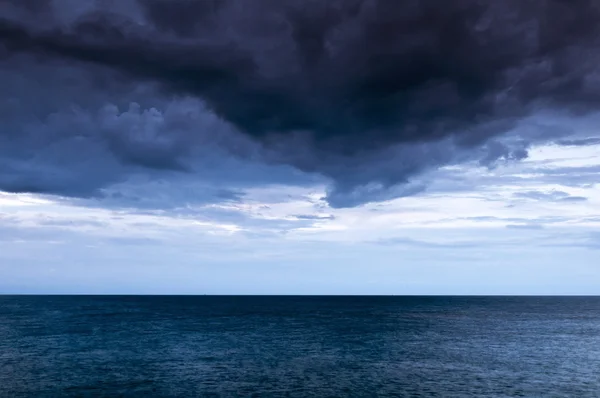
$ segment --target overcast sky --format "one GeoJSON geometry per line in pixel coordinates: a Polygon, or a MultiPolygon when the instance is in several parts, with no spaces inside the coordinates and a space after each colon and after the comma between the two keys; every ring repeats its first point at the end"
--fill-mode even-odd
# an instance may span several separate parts
{"type": "Polygon", "coordinates": [[[0,4],[0,293],[290,294],[600,294],[600,197],[600,8],[595,1],[498,1],[489,6],[474,0],[448,2],[340,0],[329,1],[205,0],[8,0],[0,4]]]}

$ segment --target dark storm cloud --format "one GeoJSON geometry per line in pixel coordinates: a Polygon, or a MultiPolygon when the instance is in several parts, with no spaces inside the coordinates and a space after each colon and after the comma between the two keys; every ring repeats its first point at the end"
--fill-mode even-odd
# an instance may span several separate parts
{"type": "MultiPolygon", "coordinates": [[[[53,60],[83,67],[109,68],[132,82],[157,84],[164,95],[200,97],[224,122],[263,146],[263,161],[289,164],[304,171],[321,174],[333,180],[327,199],[332,206],[341,207],[417,193],[424,188],[410,179],[427,169],[475,157],[482,165],[492,167],[498,159],[519,160],[527,156],[528,138],[510,144],[490,139],[513,128],[519,119],[541,108],[562,108],[575,115],[595,110],[600,103],[600,73],[597,53],[600,48],[600,6],[594,0],[507,0],[491,2],[460,0],[450,2],[351,0],[317,1],[229,0],[143,0],[126,2],[117,10],[99,6],[81,7],[79,14],[66,12],[67,1],[11,3],[0,21],[0,56],[8,66],[17,56],[31,55],[43,62],[53,60]]],[[[107,149],[121,162],[157,169],[186,169],[181,160],[198,141],[188,137],[197,133],[193,128],[182,128],[180,135],[165,128],[161,137],[142,143],[126,134],[112,134],[107,149]]],[[[34,182],[12,181],[23,190],[35,190],[34,182]]]]}

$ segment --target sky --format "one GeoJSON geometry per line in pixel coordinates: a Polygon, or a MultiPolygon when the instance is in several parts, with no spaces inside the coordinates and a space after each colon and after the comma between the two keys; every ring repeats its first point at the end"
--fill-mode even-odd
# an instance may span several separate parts
{"type": "Polygon", "coordinates": [[[600,294],[600,268],[595,260],[600,250],[600,51],[600,4],[591,0],[502,0],[491,3],[469,0],[448,2],[363,0],[211,0],[5,0],[0,7],[0,293],[145,294],[600,294]]]}

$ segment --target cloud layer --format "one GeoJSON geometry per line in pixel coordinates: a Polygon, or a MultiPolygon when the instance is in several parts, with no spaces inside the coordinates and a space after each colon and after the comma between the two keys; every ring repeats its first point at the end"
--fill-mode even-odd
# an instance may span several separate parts
{"type": "MultiPolygon", "coordinates": [[[[329,1],[145,0],[101,3],[63,0],[12,1],[3,6],[0,16],[0,76],[7,93],[2,103],[4,124],[0,129],[0,190],[53,193],[75,196],[97,195],[100,190],[138,174],[184,173],[201,174],[207,170],[231,167],[231,158],[251,164],[286,165],[302,172],[322,176],[330,182],[326,200],[335,208],[415,194],[425,188],[418,175],[440,166],[474,160],[490,168],[499,160],[521,160],[533,142],[559,140],[566,145],[587,145],[597,142],[586,137],[573,140],[564,125],[552,129],[518,130],[523,121],[544,111],[561,109],[564,122],[596,111],[600,98],[598,51],[600,47],[600,6],[593,0],[549,0],[484,2],[467,0],[439,3],[411,0],[401,2],[344,0],[329,1]]],[[[257,181],[269,180],[267,171],[257,181]]]]}

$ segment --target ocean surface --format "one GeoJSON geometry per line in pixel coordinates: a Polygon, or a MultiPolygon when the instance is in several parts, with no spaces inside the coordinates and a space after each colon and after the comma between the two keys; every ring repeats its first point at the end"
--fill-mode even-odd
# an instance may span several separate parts
{"type": "Polygon", "coordinates": [[[600,297],[326,297],[186,296],[0,296],[0,397],[111,396],[336,397],[353,396],[362,397],[600,397],[600,297]]]}

